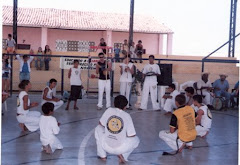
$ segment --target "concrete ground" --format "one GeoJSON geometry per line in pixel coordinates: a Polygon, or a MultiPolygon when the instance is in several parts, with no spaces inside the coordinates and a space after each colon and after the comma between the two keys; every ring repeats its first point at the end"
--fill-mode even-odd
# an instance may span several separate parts
{"type": "MultiPolygon", "coordinates": [[[[108,155],[107,161],[103,162],[97,158],[96,151],[96,144],[93,131],[97,124],[104,110],[96,110],[97,100],[84,98],[83,100],[78,100],[78,107],[81,109],[77,111],[71,109],[68,111],[64,111],[66,104],[56,111],[54,115],[61,124],[61,129],[58,137],[65,149],[56,151],[51,156],[41,152],[41,145],[39,137],[39,131],[33,132],[22,132],[19,127],[16,118],[16,95],[7,100],[8,110],[2,118],[2,138],[1,165],[14,165],[18,164],[37,165],[105,165],[103,164],[112,165],[119,164],[117,156],[113,155],[108,155]]],[[[206,139],[198,138],[194,141],[194,145],[193,150],[184,149],[183,152],[174,156],[162,156],[163,151],[172,151],[158,136],[160,130],[169,129],[170,116],[165,116],[164,112],[148,111],[139,111],[134,109],[129,112],[133,119],[137,134],[140,139],[140,144],[129,157],[128,165],[236,165],[238,161],[238,109],[232,109],[225,111],[212,111],[213,119],[212,129],[206,139]]],[[[40,95],[36,95],[30,94],[30,100],[40,102],[40,95]]],[[[31,110],[41,111],[40,106],[31,110]]],[[[131,103],[134,103],[136,99],[134,96],[131,103]]],[[[149,101],[149,107],[151,107],[150,100],[149,101]]]]}

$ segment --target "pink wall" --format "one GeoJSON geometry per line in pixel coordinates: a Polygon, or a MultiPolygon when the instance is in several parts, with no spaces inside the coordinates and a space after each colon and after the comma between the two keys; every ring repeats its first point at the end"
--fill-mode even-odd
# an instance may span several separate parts
{"type": "MultiPolygon", "coordinates": [[[[41,28],[32,28],[22,27],[18,27],[18,32],[17,30],[18,36],[18,44],[22,44],[24,39],[25,41],[24,45],[25,44],[30,44],[32,49],[35,51],[37,51],[38,47],[41,46],[41,28]]],[[[8,34],[12,34],[12,27],[10,26],[3,26],[3,39],[6,39],[8,34]]]]}
{"type": "MultiPolygon", "coordinates": [[[[146,53],[149,54],[158,54],[158,34],[139,33],[134,33],[133,36],[133,41],[135,42],[135,46],[137,44],[138,40],[142,40],[142,43],[145,50],[146,48],[146,53]]],[[[119,42],[123,43],[124,39],[127,39],[127,41],[129,37],[129,33],[123,32],[113,32],[113,38],[112,36],[113,42],[119,42]]]]}
{"type": "MultiPolygon", "coordinates": [[[[107,35],[102,31],[86,31],[72,30],[52,29],[48,29],[48,32],[47,43],[54,52],[55,50],[55,41],[58,40],[71,40],[76,41],[80,40],[93,41],[98,45],[100,38],[104,37],[107,35]]],[[[35,50],[39,49],[38,48],[41,44],[41,28],[36,28],[18,27],[18,43],[22,43],[22,40],[25,39],[25,43],[27,44],[31,44],[31,48],[35,50]]],[[[134,39],[133,39],[135,43],[136,44],[138,40],[142,40],[144,48],[146,49],[146,53],[149,54],[158,54],[158,34],[136,33],[134,33],[134,39]]],[[[118,42],[123,43],[123,40],[129,38],[129,33],[125,32],[112,32],[112,44],[118,42]]],[[[8,26],[3,26],[3,38],[7,38],[7,34],[12,32],[12,27],[8,26]]]]}

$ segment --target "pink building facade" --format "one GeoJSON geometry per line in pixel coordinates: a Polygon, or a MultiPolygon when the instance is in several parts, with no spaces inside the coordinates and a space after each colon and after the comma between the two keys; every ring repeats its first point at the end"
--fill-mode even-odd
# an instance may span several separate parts
{"type": "MultiPolygon", "coordinates": [[[[22,44],[24,39],[24,44],[31,44],[31,49],[36,50],[40,47],[44,48],[48,44],[52,50],[56,52],[56,40],[66,40],[77,41],[81,40],[88,41],[94,41],[98,45],[100,38],[104,38],[108,45],[108,46],[112,46],[116,43],[123,43],[123,39],[128,39],[129,33],[125,32],[103,31],[93,31],[73,30],[57,29],[45,28],[23,27],[18,27],[18,44],[22,44]]],[[[144,48],[147,54],[159,54],[161,55],[166,54],[171,55],[172,49],[172,34],[162,34],[140,33],[134,33],[133,40],[136,44],[138,40],[142,40],[144,48]],[[165,52],[163,45],[166,45],[165,52]],[[164,42],[164,37],[166,39],[164,42]]],[[[7,35],[12,33],[12,26],[3,26],[3,39],[7,39],[7,35]]]]}

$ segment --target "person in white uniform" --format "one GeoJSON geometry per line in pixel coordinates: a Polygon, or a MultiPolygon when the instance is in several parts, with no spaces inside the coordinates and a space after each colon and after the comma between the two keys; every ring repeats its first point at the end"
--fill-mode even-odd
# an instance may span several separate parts
{"type": "Polygon", "coordinates": [[[30,98],[29,100],[28,92],[31,88],[32,86],[29,80],[22,80],[20,84],[19,85],[19,89],[20,87],[21,91],[18,96],[17,101],[17,119],[20,124],[19,125],[23,132],[28,130],[32,132],[37,130],[39,127],[39,121],[41,114],[40,112],[36,111],[30,111],[31,108],[38,106],[38,104],[39,103],[35,102],[30,103],[30,98]]]}
{"type": "Polygon", "coordinates": [[[130,62],[130,55],[126,56],[125,56],[123,60],[123,63],[120,64],[120,74],[121,72],[120,81],[120,94],[126,97],[128,101],[127,109],[131,109],[129,105],[130,101],[129,103],[130,91],[131,93],[132,79],[133,79],[132,77],[133,71],[134,73],[133,63],[130,62]]]}
{"type": "Polygon", "coordinates": [[[72,69],[71,67],[68,74],[68,78],[70,79],[71,91],[70,96],[68,100],[67,106],[65,110],[69,110],[69,105],[72,100],[74,100],[74,110],[79,110],[79,108],[77,106],[77,99],[79,99],[81,92],[82,88],[81,71],[80,67],[79,66],[79,60],[74,60],[73,65],[72,69]]]}
{"type": "Polygon", "coordinates": [[[204,104],[201,102],[203,101],[201,95],[194,95],[193,98],[194,102],[193,102],[196,107],[198,107],[196,122],[196,125],[197,135],[202,137],[205,138],[209,132],[211,127],[212,121],[212,116],[211,112],[208,107],[204,104]]]}
{"type": "MultiPolygon", "coordinates": [[[[160,139],[161,139],[167,143],[173,150],[178,151],[175,153],[181,152],[183,148],[184,150],[185,145],[189,148],[187,149],[192,149],[193,144],[192,141],[196,140],[196,135],[197,133],[195,127],[195,118],[196,114],[194,110],[191,106],[185,105],[186,101],[186,97],[185,96],[180,94],[176,96],[175,100],[176,106],[179,108],[173,112],[170,123],[170,129],[168,130],[164,130],[160,131],[159,135],[160,139]]],[[[165,154],[164,152],[163,155],[167,155],[169,153],[165,154]]]]}
{"type": "Polygon", "coordinates": [[[107,109],[100,119],[99,124],[95,129],[95,135],[97,146],[97,154],[99,158],[105,161],[106,161],[107,157],[107,153],[111,154],[118,155],[119,159],[120,162],[123,163],[127,161],[129,156],[133,151],[134,149],[138,147],[139,142],[140,142],[138,137],[136,136],[136,132],[134,126],[131,116],[127,113],[125,112],[128,102],[125,96],[119,95],[114,100],[114,104],[115,108],[110,107],[112,108],[107,109]]]}
{"type": "Polygon", "coordinates": [[[175,103],[175,97],[179,94],[180,94],[176,89],[175,84],[170,84],[169,87],[170,95],[166,95],[166,93],[163,97],[165,100],[166,98],[165,103],[163,107],[164,111],[166,111],[165,115],[172,114],[174,108],[175,110],[177,107],[175,103]]]}
{"type": "Polygon", "coordinates": [[[145,65],[143,70],[142,72],[145,78],[143,86],[142,94],[141,105],[139,109],[138,110],[148,109],[147,108],[148,100],[149,92],[150,92],[152,104],[153,110],[160,110],[160,106],[158,102],[157,101],[157,76],[159,76],[161,74],[159,66],[156,64],[154,64],[154,59],[155,59],[154,55],[150,55],[149,58],[149,64],[145,65]]]}
{"type": "Polygon", "coordinates": [[[210,90],[212,89],[212,85],[210,81],[208,79],[209,73],[205,72],[201,74],[203,75],[202,76],[201,81],[200,79],[197,83],[197,89],[198,87],[197,94],[199,95],[203,95],[204,97],[204,98],[203,102],[210,107],[211,107],[211,97],[210,90]]]}
{"type": "Polygon", "coordinates": [[[42,101],[41,105],[42,105],[47,102],[50,102],[54,104],[54,110],[56,110],[61,107],[64,103],[63,101],[58,98],[56,98],[53,94],[53,88],[57,87],[56,86],[57,80],[55,79],[50,79],[49,84],[49,86],[46,86],[43,92],[42,97],[42,101]]]}
{"type": "Polygon", "coordinates": [[[110,73],[112,66],[111,62],[109,62],[106,60],[104,60],[104,55],[103,53],[99,53],[98,56],[100,59],[97,64],[96,67],[96,74],[99,74],[98,87],[98,100],[97,109],[100,110],[102,109],[103,105],[103,95],[105,89],[106,97],[106,108],[109,108],[111,105],[111,97],[110,99],[111,88],[110,73]]]}
{"type": "Polygon", "coordinates": [[[56,118],[52,116],[54,112],[53,113],[54,108],[54,104],[49,102],[43,103],[42,110],[44,114],[40,118],[39,126],[40,128],[40,140],[42,144],[42,147],[43,151],[49,154],[53,153],[56,149],[63,149],[62,143],[59,140],[55,135],[59,134],[60,129],[59,127],[60,123],[57,122],[56,118]]]}

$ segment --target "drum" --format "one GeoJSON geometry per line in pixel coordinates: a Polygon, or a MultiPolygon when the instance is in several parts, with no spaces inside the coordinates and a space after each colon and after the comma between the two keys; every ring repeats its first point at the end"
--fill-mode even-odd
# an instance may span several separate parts
{"type": "Polygon", "coordinates": [[[220,110],[225,107],[225,98],[223,97],[216,97],[213,99],[212,106],[213,106],[215,110],[220,110]]]}

